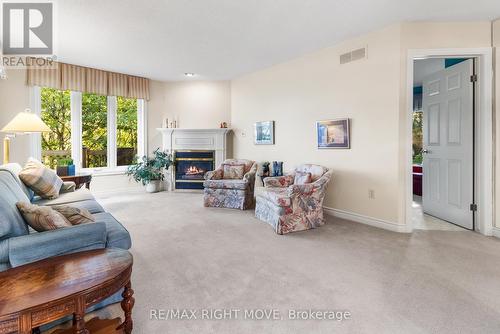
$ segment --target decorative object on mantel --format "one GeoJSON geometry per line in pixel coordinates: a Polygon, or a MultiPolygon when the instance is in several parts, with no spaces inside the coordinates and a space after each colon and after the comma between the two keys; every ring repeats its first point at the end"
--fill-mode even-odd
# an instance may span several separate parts
{"type": "Polygon", "coordinates": [[[141,182],[146,187],[146,191],[150,193],[158,192],[160,189],[160,182],[164,180],[164,169],[168,169],[172,163],[171,155],[165,152],[160,151],[159,148],[154,151],[154,157],[143,156],[140,161],[138,161],[134,164],[128,167],[126,174],[131,177],[137,182],[141,182]]]}
{"type": "Polygon", "coordinates": [[[261,122],[256,122],[254,125],[254,143],[257,145],[272,145],[275,143],[274,140],[274,121],[263,121],[261,122]]]}
{"type": "Polygon", "coordinates": [[[316,122],[317,134],[317,145],[318,149],[326,149],[330,148],[337,149],[350,149],[350,119],[346,118],[342,119],[319,121],[316,122]]]}
{"type": "Polygon", "coordinates": [[[220,128],[227,128],[228,127],[227,122],[221,122],[220,124],[220,128]]]}
{"type": "Polygon", "coordinates": [[[178,121],[176,119],[170,120],[170,123],[168,118],[164,118],[162,122],[162,128],[178,128],[178,121]]]}
{"type": "Polygon", "coordinates": [[[273,161],[273,176],[282,176],[283,174],[283,162],[279,161],[273,161]]]}

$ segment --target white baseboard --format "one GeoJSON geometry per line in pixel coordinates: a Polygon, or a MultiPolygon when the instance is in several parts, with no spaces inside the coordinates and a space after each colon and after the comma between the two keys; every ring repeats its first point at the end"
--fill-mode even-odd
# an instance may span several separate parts
{"type": "Polygon", "coordinates": [[[355,213],[328,207],[323,207],[326,214],[336,217],[368,225],[379,228],[395,232],[404,233],[409,233],[411,232],[406,225],[401,225],[396,223],[375,218],[355,213]]]}
{"type": "Polygon", "coordinates": [[[499,238],[500,238],[500,228],[498,227],[493,227],[492,230],[492,236],[499,238]]]}

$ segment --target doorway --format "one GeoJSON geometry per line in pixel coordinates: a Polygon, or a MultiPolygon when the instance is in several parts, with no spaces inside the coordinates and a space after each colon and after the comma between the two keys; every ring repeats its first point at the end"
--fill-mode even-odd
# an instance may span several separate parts
{"type": "Polygon", "coordinates": [[[414,60],[413,133],[412,151],[413,155],[413,215],[414,229],[458,230],[456,226],[474,231],[474,118],[475,70],[474,58],[431,58],[414,60]]]}
{"type": "Polygon", "coordinates": [[[492,235],[492,186],[493,182],[492,165],[493,157],[492,142],[492,101],[491,48],[477,49],[423,50],[409,50],[407,75],[408,99],[407,129],[409,134],[408,143],[408,156],[405,208],[408,230],[419,229],[463,230],[474,230],[486,235],[492,235]],[[420,127],[421,131],[413,131],[420,127]],[[427,68],[427,72],[421,68],[427,68]]]}

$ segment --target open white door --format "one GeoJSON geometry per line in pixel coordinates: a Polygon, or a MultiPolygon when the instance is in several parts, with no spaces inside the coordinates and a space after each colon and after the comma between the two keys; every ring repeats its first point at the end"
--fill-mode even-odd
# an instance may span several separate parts
{"type": "Polygon", "coordinates": [[[469,229],[473,229],[473,213],[470,208],[473,203],[473,164],[474,132],[473,83],[471,79],[473,74],[473,60],[470,59],[431,75],[423,80],[423,146],[424,150],[423,159],[423,211],[428,214],[469,229]]]}

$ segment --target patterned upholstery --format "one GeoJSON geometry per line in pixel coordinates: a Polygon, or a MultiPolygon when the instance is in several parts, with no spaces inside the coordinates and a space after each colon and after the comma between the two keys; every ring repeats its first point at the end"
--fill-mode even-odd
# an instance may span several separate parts
{"type": "Polygon", "coordinates": [[[318,165],[305,164],[297,167],[291,174],[280,177],[269,177],[264,180],[265,187],[258,192],[256,199],[256,206],[255,213],[257,218],[270,224],[278,234],[284,234],[318,227],[324,224],[323,211],[323,202],[327,186],[332,176],[332,172],[326,168],[318,165]],[[312,182],[307,184],[298,185],[294,184],[295,171],[307,173],[311,173],[312,182]]]}
{"type": "Polygon", "coordinates": [[[204,191],[204,207],[219,207],[239,209],[244,210],[254,207],[254,187],[257,165],[254,161],[242,159],[228,159],[223,162],[223,165],[244,165],[244,174],[242,179],[223,179],[223,170],[222,166],[213,171],[210,171],[205,174],[204,191]]]}

